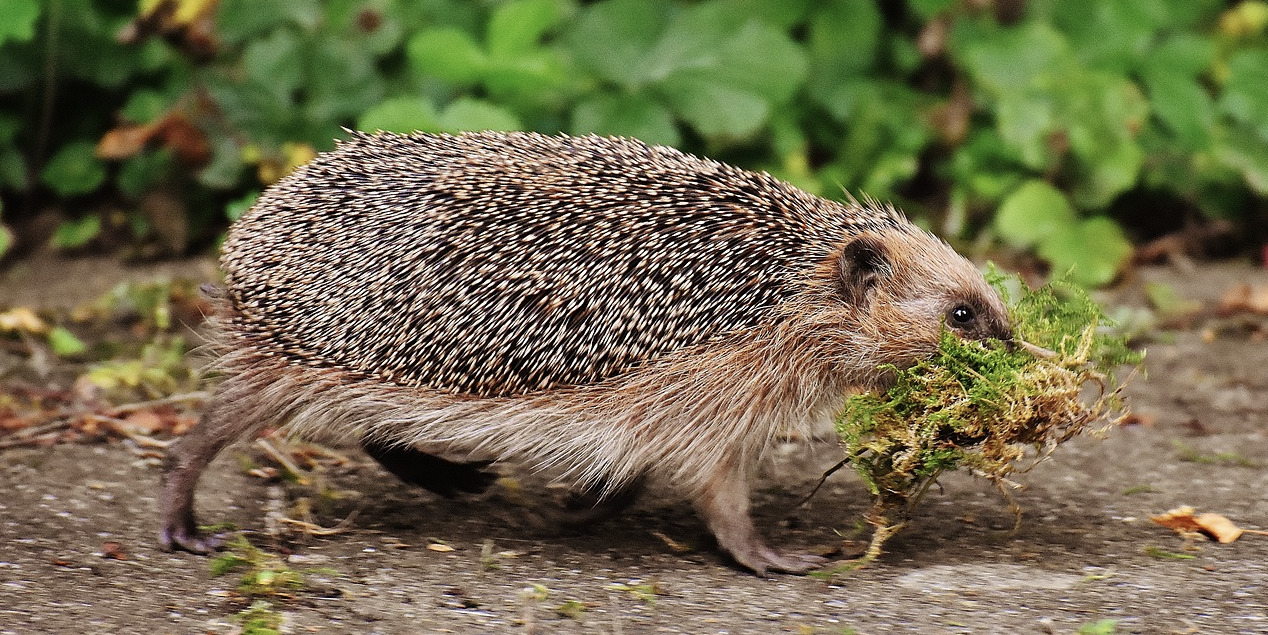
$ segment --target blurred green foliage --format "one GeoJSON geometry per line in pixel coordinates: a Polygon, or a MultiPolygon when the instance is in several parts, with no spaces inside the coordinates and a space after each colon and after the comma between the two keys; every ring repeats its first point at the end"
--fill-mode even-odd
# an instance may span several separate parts
{"type": "MultiPolygon", "coordinates": [[[[344,136],[343,128],[440,131],[512,129],[635,136],[774,174],[815,193],[841,199],[846,190],[896,202],[915,218],[953,239],[996,238],[1092,285],[1110,282],[1132,254],[1128,237],[1204,218],[1243,220],[1268,197],[1268,7],[1263,0],[789,0],[602,0],[287,0],[6,0],[0,3],[0,188],[9,216],[50,198],[76,214],[101,216],[97,231],[120,230],[133,240],[188,248],[190,240],[212,238],[255,192],[344,136]]],[[[63,246],[84,245],[82,224],[55,239],[63,246]]],[[[0,224],[0,250],[6,249],[11,233],[0,224]]]]}

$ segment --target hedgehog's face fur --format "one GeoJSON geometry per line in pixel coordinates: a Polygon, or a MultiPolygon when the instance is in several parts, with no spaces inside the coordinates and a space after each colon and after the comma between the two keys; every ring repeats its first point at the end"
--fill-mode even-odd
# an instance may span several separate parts
{"type": "Polygon", "coordinates": [[[862,234],[848,240],[837,255],[835,275],[838,279],[838,291],[849,311],[844,326],[864,339],[853,343],[860,350],[874,352],[876,364],[891,364],[903,368],[934,354],[943,331],[948,330],[966,339],[1011,341],[1013,336],[1005,304],[972,263],[958,254],[945,243],[918,229],[901,230],[862,234]]]}

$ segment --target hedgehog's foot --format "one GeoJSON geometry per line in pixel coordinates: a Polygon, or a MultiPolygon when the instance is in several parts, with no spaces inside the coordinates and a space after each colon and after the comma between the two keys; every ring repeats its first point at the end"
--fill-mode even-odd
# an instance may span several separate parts
{"type": "Polygon", "coordinates": [[[164,474],[161,480],[160,509],[161,527],[159,533],[159,546],[168,551],[179,549],[199,554],[206,554],[218,548],[223,541],[217,536],[205,534],[199,531],[193,509],[193,493],[201,468],[195,468],[188,465],[180,465],[178,447],[174,447],[166,461],[164,474]]]}
{"type": "Polygon", "coordinates": [[[745,551],[737,550],[730,550],[732,557],[740,564],[752,570],[758,575],[764,577],[768,571],[773,571],[791,574],[804,574],[809,571],[820,567],[827,562],[826,558],[808,553],[782,552],[765,545],[760,539],[758,543],[750,543],[745,551]]]}
{"type": "Polygon", "coordinates": [[[701,492],[696,501],[696,507],[716,539],[720,547],[730,554],[735,561],[760,576],[764,576],[770,571],[794,574],[803,574],[826,563],[826,558],[809,554],[785,553],[768,546],[754,526],[750,513],[749,486],[743,475],[727,471],[711,480],[701,492]]]}
{"type": "Polygon", "coordinates": [[[492,461],[453,462],[408,446],[403,446],[365,438],[362,442],[362,447],[370,457],[404,482],[422,487],[445,498],[452,498],[461,493],[479,494],[483,492],[499,478],[498,474],[484,470],[492,461]]]}
{"type": "Polygon", "coordinates": [[[183,550],[197,554],[208,554],[220,548],[224,542],[219,534],[207,534],[198,530],[195,520],[192,515],[185,519],[181,519],[174,522],[170,519],[165,519],[159,534],[159,544],[164,551],[183,550]]]}

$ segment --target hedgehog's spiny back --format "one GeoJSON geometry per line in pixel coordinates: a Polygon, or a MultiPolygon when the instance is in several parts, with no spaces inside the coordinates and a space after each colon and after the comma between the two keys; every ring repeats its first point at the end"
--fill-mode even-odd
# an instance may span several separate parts
{"type": "Polygon", "coordinates": [[[771,319],[773,306],[794,292],[788,280],[827,255],[848,232],[910,226],[894,214],[828,203],[772,179],[634,140],[542,136],[530,133],[480,133],[457,136],[358,134],[273,187],[231,231],[222,260],[236,314],[233,327],[267,353],[284,355],[299,363],[343,368],[392,382],[486,396],[503,396],[598,382],[653,359],[771,319]]]}

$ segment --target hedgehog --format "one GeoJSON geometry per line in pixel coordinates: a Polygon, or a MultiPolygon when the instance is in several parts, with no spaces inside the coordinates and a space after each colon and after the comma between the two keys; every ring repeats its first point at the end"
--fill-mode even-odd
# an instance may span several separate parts
{"type": "Polygon", "coordinates": [[[358,439],[392,472],[444,494],[487,486],[489,461],[512,461],[551,472],[599,500],[620,500],[645,482],[691,503],[725,553],[752,572],[805,573],[825,559],[768,546],[750,515],[750,484],[764,454],[783,438],[806,437],[840,412],[850,391],[883,388],[897,369],[933,354],[944,330],[972,339],[1012,339],[1006,307],[973,264],[894,209],[868,200],[839,203],[812,195],[773,177],[628,138],[489,132],[455,134],[350,133],[349,138],[271,186],[230,230],[222,249],[223,285],[215,287],[210,324],[220,379],[196,427],[171,448],[165,463],[160,502],[162,547],[206,554],[220,541],[197,530],[193,496],[200,473],[228,444],[271,423],[299,435],[333,435],[358,439]]]}

